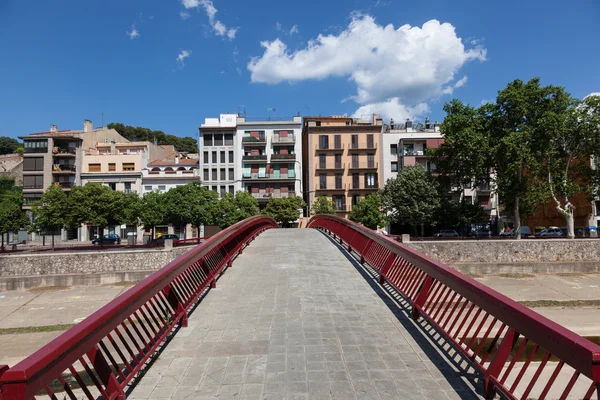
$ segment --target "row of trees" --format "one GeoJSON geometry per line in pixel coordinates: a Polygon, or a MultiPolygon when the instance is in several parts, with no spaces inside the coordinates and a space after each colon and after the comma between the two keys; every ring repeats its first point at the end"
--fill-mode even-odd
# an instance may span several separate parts
{"type": "Polygon", "coordinates": [[[198,153],[198,145],[197,140],[191,137],[181,137],[165,133],[159,130],[152,130],[148,128],[130,126],[119,123],[110,123],[106,126],[110,129],[114,129],[122,136],[131,141],[144,141],[155,142],[159,145],[174,145],[179,152],[198,153]]]}
{"type": "Polygon", "coordinates": [[[447,186],[462,188],[473,181],[473,177],[488,177],[493,173],[499,197],[503,205],[514,214],[516,233],[520,235],[520,224],[523,217],[531,214],[537,206],[552,202],[559,213],[565,217],[568,237],[574,238],[574,211],[573,198],[580,193],[591,199],[596,194],[600,176],[600,171],[593,166],[591,161],[600,157],[600,96],[589,96],[581,101],[574,98],[562,87],[550,85],[541,87],[539,77],[526,82],[516,79],[499,92],[495,102],[477,108],[453,99],[443,107],[447,114],[441,127],[446,142],[438,149],[430,151],[447,186]]]}

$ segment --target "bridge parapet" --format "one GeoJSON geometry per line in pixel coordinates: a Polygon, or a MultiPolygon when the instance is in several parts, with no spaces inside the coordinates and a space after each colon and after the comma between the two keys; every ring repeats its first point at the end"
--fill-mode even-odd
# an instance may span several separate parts
{"type": "Polygon", "coordinates": [[[362,263],[367,263],[379,277],[380,283],[387,283],[411,305],[413,319],[436,329],[452,347],[482,375],[483,389],[487,399],[499,395],[509,399],[546,398],[600,399],[600,346],[593,343],[475,280],[441,263],[365,227],[335,215],[317,215],[310,220],[308,227],[321,230],[356,254],[362,263]]]}
{"type": "Polygon", "coordinates": [[[267,229],[277,228],[275,221],[265,216],[255,216],[240,222],[220,232],[148,277],[108,304],[12,368],[0,365],[0,400],[28,400],[38,396],[56,398],[54,392],[61,392],[72,399],[84,398],[124,399],[126,387],[163,344],[176,327],[186,327],[188,314],[198,300],[210,287],[215,287],[217,279],[250,242],[267,229]]]}

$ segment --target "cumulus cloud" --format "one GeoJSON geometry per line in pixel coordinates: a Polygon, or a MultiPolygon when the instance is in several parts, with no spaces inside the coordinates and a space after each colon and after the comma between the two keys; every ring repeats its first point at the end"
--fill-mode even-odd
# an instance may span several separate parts
{"type": "Polygon", "coordinates": [[[187,9],[198,8],[201,6],[204,10],[209,20],[209,23],[215,33],[219,36],[227,36],[230,40],[235,38],[238,28],[229,28],[219,20],[215,17],[218,11],[214,5],[212,0],[181,0],[182,5],[187,9]]]}
{"type": "Polygon", "coordinates": [[[140,36],[139,32],[135,29],[135,25],[136,24],[132,25],[131,31],[127,31],[126,33],[132,40],[140,36]]]}
{"type": "Polygon", "coordinates": [[[400,121],[407,119],[415,120],[415,119],[430,112],[428,104],[424,103],[420,103],[412,107],[407,106],[400,103],[399,97],[395,97],[383,102],[374,103],[361,106],[354,112],[353,117],[358,118],[364,118],[376,114],[386,118],[393,118],[400,121]]]}
{"type": "Polygon", "coordinates": [[[176,60],[178,64],[179,68],[183,68],[185,64],[184,65],[184,60],[190,56],[191,55],[191,51],[189,50],[181,50],[176,59],[176,60]]]}
{"type": "Polygon", "coordinates": [[[347,76],[356,86],[356,94],[350,98],[361,106],[357,113],[371,109],[385,117],[398,117],[385,113],[393,111],[408,114],[426,111],[423,102],[452,92],[467,82],[466,75],[455,81],[458,70],[467,63],[474,60],[485,61],[487,52],[480,44],[467,49],[451,24],[431,20],[420,26],[403,25],[396,29],[393,25],[381,26],[369,15],[353,14],[348,26],[339,34],[319,35],[316,39],[309,41],[306,48],[290,51],[285,43],[279,39],[260,43],[264,49],[262,56],[252,58],[247,67],[251,74],[251,82],[277,84],[284,81],[295,82],[347,76]]]}

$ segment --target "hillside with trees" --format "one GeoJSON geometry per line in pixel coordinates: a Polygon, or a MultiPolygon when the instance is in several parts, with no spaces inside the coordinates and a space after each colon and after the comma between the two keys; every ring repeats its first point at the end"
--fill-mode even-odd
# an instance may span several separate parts
{"type": "Polygon", "coordinates": [[[159,145],[173,145],[179,152],[198,153],[198,145],[197,140],[191,137],[181,137],[165,133],[159,130],[152,130],[148,128],[130,126],[119,123],[110,123],[106,126],[110,129],[114,129],[122,136],[131,141],[144,141],[155,142],[159,145]]]}

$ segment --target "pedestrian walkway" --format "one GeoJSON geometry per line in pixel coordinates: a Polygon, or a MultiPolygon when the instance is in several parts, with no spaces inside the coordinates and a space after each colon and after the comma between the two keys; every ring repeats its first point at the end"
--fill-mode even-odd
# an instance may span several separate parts
{"type": "Polygon", "coordinates": [[[188,327],[180,329],[129,396],[135,399],[206,399],[210,398],[229,399],[469,399],[478,398],[457,370],[451,367],[396,303],[375,286],[374,280],[322,233],[308,229],[268,230],[252,243],[219,280],[190,317],[188,327]]]}

